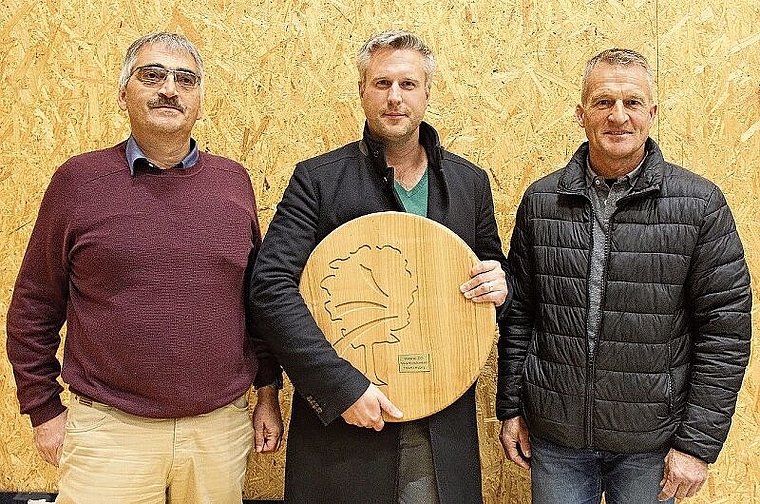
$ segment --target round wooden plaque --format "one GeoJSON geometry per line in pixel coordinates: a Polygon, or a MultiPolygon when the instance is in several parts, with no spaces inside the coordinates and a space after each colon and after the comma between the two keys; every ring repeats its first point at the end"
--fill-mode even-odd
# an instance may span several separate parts
{"type": "Polygon", "coordinates": [[[402,212],[384,212],[367,215],[348,222],[333,231],[315,248],[307,262],[300,281],[300,291],[317,323],[338,354],[364,373],[404,414],[402,421],[415,420],[436,413],[454,402],[472,385],[485,364],[496,336],[495,307],[492,303],[475,303],[465,298],[458,287],[470,278],[469,270],[479,261],[463,240],[447,228],[429,219],[402,212]]]}

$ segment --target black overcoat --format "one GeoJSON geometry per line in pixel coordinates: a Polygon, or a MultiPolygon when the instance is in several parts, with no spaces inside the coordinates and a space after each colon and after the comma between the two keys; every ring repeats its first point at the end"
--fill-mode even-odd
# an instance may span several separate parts
{"type": "MultiPolygon", "coordinates": [[[[298,164],[266,234],[251,279],[251,317],[259,333],[268,341],[296,389],[287,441],[285,500],[294,503],[390,503],[395,501],[398,436],[401,424],[388,423],[381,432],[350,426],[339,416],[362,395],[370,383],[360,371],[338,356],[315,323],[297,288],[305,263],[316,245],[338,226],[363,215],[385,211],[404,211],[393,189],[393,170],[386,165],[383,145],[371,138],[365,125],[364,139],[298,164]]],[[[422,122],[419,140],[426,150],[429,164],[428,217],[446,226],[463,239],[481,260],[498,260],[508,272],[497,229],[489,181],[485,171],[440,147],[436,130],[422,122]]],[[[430,418],[430,435],[441,503],[457,504],[482,502],[474,386],[458,401],[430,418]]]]}

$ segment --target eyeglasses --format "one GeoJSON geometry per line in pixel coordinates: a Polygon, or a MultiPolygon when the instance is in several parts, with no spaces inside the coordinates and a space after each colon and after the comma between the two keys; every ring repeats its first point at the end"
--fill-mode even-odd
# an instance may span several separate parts
{"type": "Polygon", "coordinates": [[[169,74],[173,75],[174,81],[177,86],[184,90],[191,90],[198,86],[200,82],[200,76],[189,70],[173,69],[168,69],[164,67],[155,65],[146,65],[135,68],[129,76],[135,75],[140,82],[149,87],[153,87],[161,85],[165,82],[169,74]]]}

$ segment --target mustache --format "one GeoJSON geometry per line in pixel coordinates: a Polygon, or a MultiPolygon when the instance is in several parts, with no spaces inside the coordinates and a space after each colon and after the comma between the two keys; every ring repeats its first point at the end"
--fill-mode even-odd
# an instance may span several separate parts
{"type": "Polygon", "coordinates": [[[152,99],[147,102],[148,107],[152,109],[153,108],[166,107],[173,108],[181,112],[185,113],[185,107],[181,105],[178,99],[174,97],[170,98],[161,97],[157,97],[152,99]]]}

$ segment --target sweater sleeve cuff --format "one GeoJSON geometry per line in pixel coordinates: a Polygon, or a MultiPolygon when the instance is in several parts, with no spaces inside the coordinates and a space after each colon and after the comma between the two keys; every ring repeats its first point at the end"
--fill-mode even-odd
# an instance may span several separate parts
{"type": "Polygon", "coordinates": [[[62,404],[59,396],[56,395],[46,403],[33,409],[28,411],[32,426],[36,427],[56,417],[65,411],[66,409],[62,404]]]}

